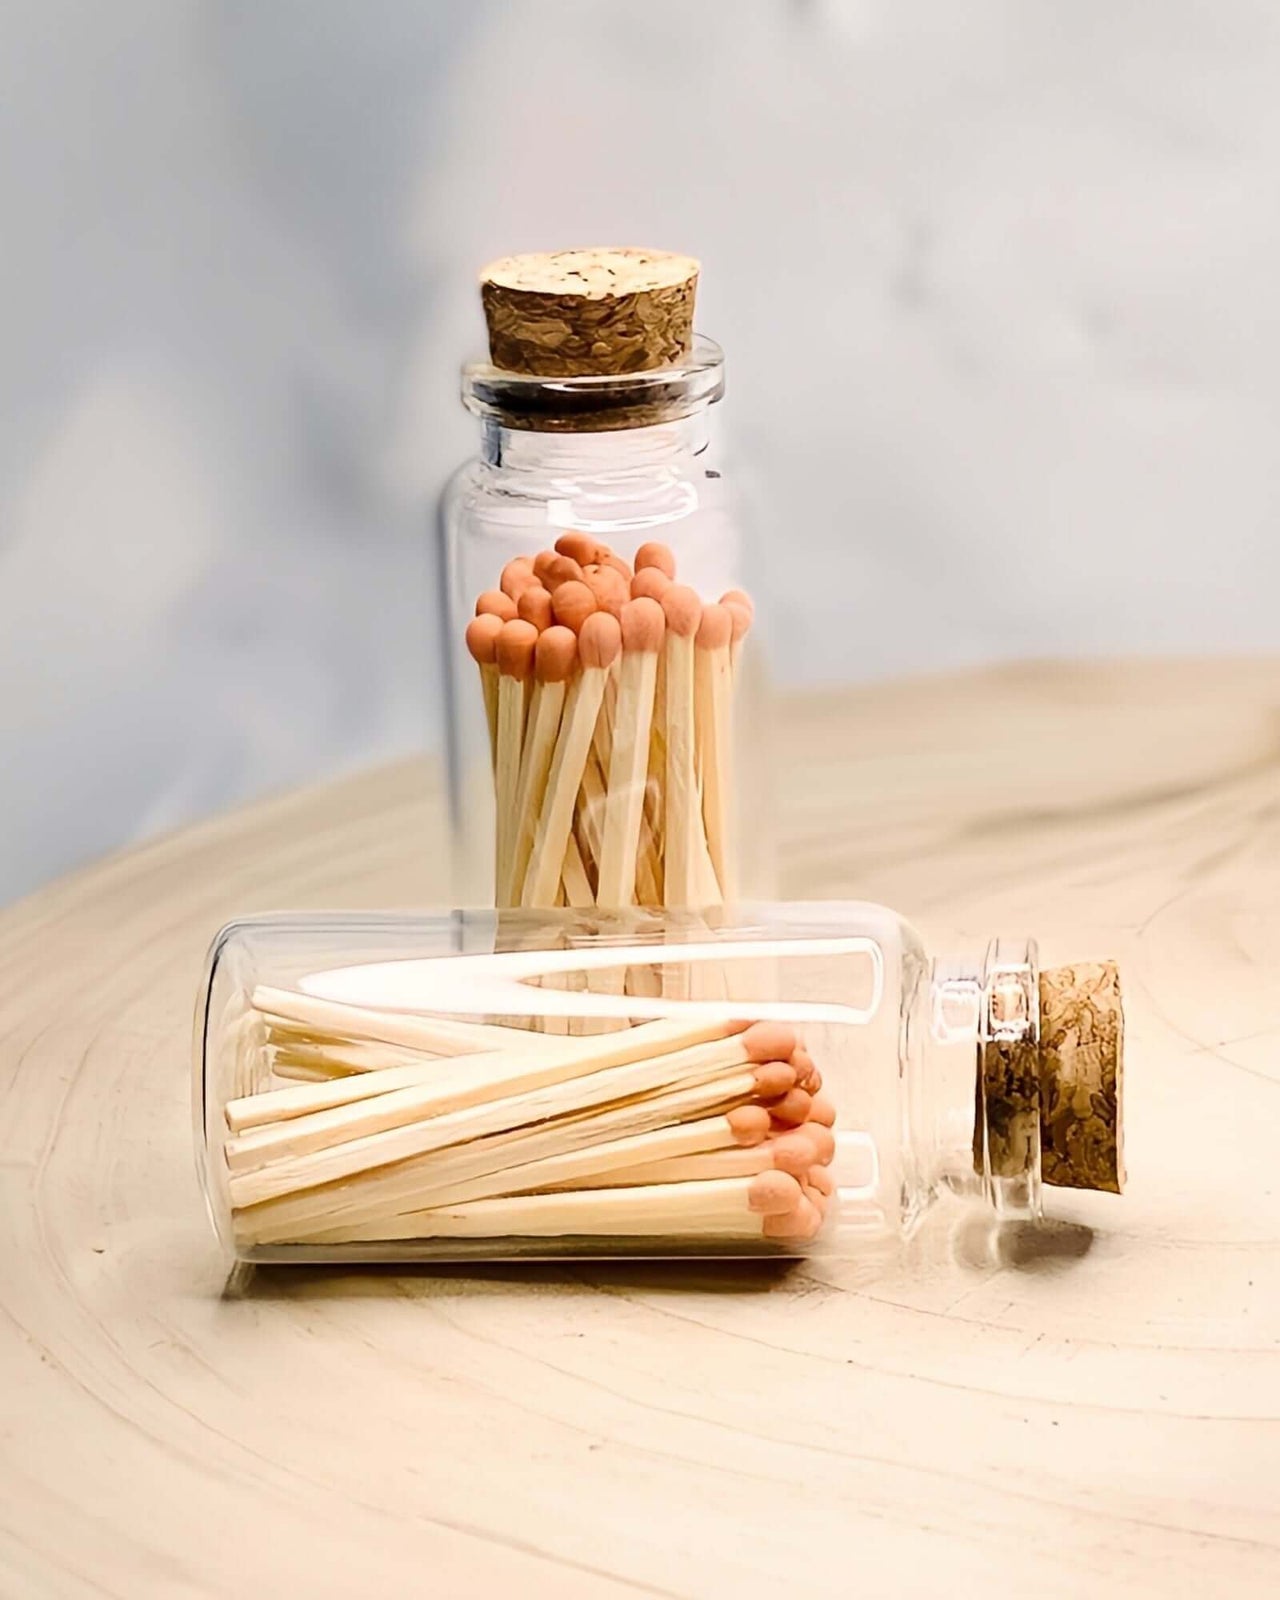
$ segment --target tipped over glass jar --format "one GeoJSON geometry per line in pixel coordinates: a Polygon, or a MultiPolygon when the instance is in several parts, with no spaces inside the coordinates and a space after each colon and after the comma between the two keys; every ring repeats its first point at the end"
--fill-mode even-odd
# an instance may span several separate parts
{"type": "Polygon", "coordinates": [[[1120,1191],[1123,1018],[1117,970],[1108,962],[1040,971],[1034,942],[993,940],[981,960],[929,959],[912,928],[887,909],[857,903],[749,906],[719,919],[672,912],[587,913],[558,910],[411,915],[303,914],[251,918],[224,927],[211,948],[195,1020],[194,1095],[199,1166],[215,1230],[230,1252],[247,1261],[443,1260],[638,1256],[880,1256],[911,1232],[935,1200],[986,1205],[1003,1218],[1038,1219],[1045,1184],[1120,1191]]]}
{"type": "Polygon", "coordinates": [[[491,358],[463,369],[462,399],[481,424],[480,453],[454,475],[441,502],[443,652],[449,687],[447,733],[455,898],[459,903],[538,908],[703,907],[772,893],[766,608],[752,584],[747,540],[712,442],[711,410],[724,391],[724,362],[718,345],[692,332],[698,264],[687,257],[637,250],[598,250],[510,258],[485,268],[481,282],[491,358]]]}

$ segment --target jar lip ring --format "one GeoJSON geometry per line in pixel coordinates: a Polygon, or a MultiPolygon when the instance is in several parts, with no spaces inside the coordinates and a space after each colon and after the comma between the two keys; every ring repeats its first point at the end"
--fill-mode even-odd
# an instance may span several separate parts
{"type": "Polygon", "coordinates": [[[688,360],[673,366],[625,374],[555,377],[508,372],[482,360],[465,363],[461,375],[462,404],[474,414],[511,427],[529,429],[602,430],[635,427],[680,419],[718,400],[724,392],[724,356],[719,344],[704,335],[695,335],[688,360]]]}

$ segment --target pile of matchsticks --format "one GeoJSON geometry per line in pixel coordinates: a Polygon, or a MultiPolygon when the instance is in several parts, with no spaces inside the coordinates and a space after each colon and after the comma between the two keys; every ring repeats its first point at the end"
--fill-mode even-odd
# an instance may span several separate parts
{"type": "Polygon", "coordinates": [[[616,1240],[789,1251],[815,1237],[831,1200],[835,1115],[814,1062],[788,1024],[697,1019],[648,1021],[587,1038],[554,1037],[521,1028],[354,1007],[290,990],[258,987],[251,996],[253,1020],[272,1070],[262,1090],[226,1102],[225,1191],[238,1248],[404,1245],[447,1249],[444,1241],[477,1240],[576,1241],[600,1251],[616,1240]]]}
{"type": "Polygon", "coordinates": [[[659,542],[641,545],[632,567],[586,533],[567,533],[549,550],[507,562],[496,589],[480,595],[466,633],[467,648],[479,667],[489,732],[496,801],[495,902],[499,907],[710,907],[732,899],[732,702],[742,645],[753,619],[752,602],[737,589],[706,605],[694,590],[677,582],[672,550],[659,542]]]}

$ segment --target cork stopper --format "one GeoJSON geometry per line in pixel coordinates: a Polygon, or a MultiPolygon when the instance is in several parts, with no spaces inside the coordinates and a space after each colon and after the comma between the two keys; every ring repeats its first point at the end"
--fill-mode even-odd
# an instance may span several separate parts
{"type": "Polygon", "coordinates": [[[509,372],[556,378],[609,376],[658,370],[687,360],[693,343],[693,311],[700,264],[688,256],[624,247],[620,249],[582,249],[511,256],[492,263],[481,272],[481,293],[493,366],[509,372]]]}
{"type": "Polygon", "coordinates": [[[1040,972],[1037,992],[1029,969],[1000,972],[991,988],[988,1026],[978,1052],[973,1148],[975,1170],[997,1180],[1018,1183],[1039,1166],[1041,1181],[1054,1186],[1121,1192],[1124,1180],[1122,1133],[1123,1012],[1118,970],[1114,962],[1081,963],[1040,972]]]}
{"type": "Polygon", "coordinates": [[[1040,1034],[1040,1132],[1043,1181],[1052,1185],[1121,1193],[1124,1181],[1122,1097],[1123,1053],[1123,1012],[1119,974],[1115,962],[1078,963],[1041,972],[1039,980],[1040,1034]]]}

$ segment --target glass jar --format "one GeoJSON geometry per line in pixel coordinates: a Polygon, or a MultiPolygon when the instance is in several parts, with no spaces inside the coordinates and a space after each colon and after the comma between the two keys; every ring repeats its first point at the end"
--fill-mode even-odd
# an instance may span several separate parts
{"type": "Polygon", "coordinates": [[[1032,942],[993,941],[982,959],[929,960],[915,932],[892,912],[867,904],[762,905],[719,927],[686,914],[542,912],[266,916],[228,924],[213,942],[196,1013],[194,1100],[199,1166],[214,1226],[225,1246],[246,1261],[434,1260],[626,1256],[887,1256],[936,1200],[983,1203],[1003,1217],[1038,1218],[1044,1182],[1119,1191],[1121,1017],[1117,971],[1108,963],[1039,972],[1032,942]]]}
{"type": "Polygon", "coordinates": [[[723,353],[711,340],[697,337],[680,365],[623,374],[547,377],[474,364],[463,369],[462,400],[481,421],[480,454],[455,474],[442,499],[443,640],[448,691],[447,746],[455,899],[461,903],[527,907],[707,906],[772,892],[769,779],[767,620],[752,581],[747,543],[712,444],[711,409],[723,392],[723,353]]]}

